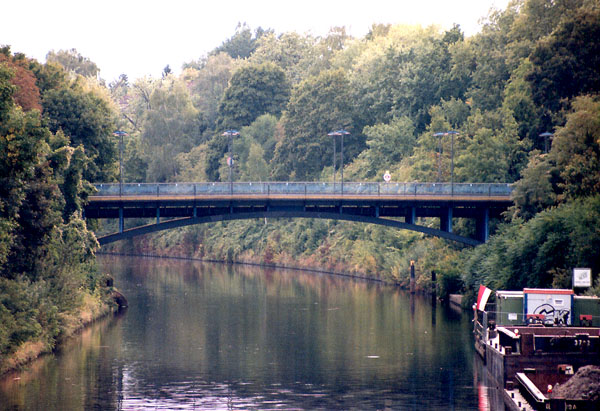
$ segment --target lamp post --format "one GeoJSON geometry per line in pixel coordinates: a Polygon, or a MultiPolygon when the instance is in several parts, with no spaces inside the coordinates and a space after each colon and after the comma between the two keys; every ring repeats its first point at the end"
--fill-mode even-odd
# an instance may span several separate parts
{"type": "Polygon", "coordinates": [[[233,136],[238,136],[239,132],[236,130],[227,130],[221,135],[229,137],[228,148],[228,156],[227,161],[229,168],[229,173],[230,191],[231,195],[233,192],[233,182],[232,169],[233,163],[232,148],[232,144],[233,136]]]}
{"type": "Polygon", "coordinates": [[[437,132],[432,135],[439,138],[438,147],[438,182],[441,182],[441,137],[451,135],[451,195],[453,195],[453,185],[454,179],[453,175],[454,165],[454,137],[460,133],[457,131],[447,131],[443,132],[437,132]]]}
{"type": "Polygon", "coordinates": [[[119,187],[120,195],[122,195],[123,175],[123,137],[128,135],[128,133],[124,131],[118,130],[114,132],[113,133],[114,136],[118,136],[120,139],[120,146],[119,153],[120,151],[119,162],[119,176],[120,174],[119,180],[120,184],[119,187]]]}
{"type": "Polygon", "coordinates": [[[547,140],[553,136],[553,133],[548,132],[545,132],[540,134],[539,135],[539,136],[544,138],[544,153],[548,153],[549,145],[547,140]]]}
{"type": "Polygon", "coordinates": [[[341,192],[343,195],[343,185],[344,183],[343,174],[344,154],[343,156],[344,144],[344,136],[351,134],[343,128],[339,130],[330,132],[327,136],[333,137],[334,154],[333,155],[333,172],[334,192],[335,190],[335,177],[336,169],[335,171],[336,155],[336,137],[341,135],[341,192]]]}

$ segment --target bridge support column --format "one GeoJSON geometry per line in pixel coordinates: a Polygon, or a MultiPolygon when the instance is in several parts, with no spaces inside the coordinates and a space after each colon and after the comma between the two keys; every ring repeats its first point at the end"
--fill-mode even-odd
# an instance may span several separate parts
{"type": "Polygon", "coordinates": [[[161,207],[157,206],[156,213],[156,224],[160,224],[160,208],[161,207]]]}
{"type": "Polygon", "coordinates": [[[450,207],[441,210],[442,213],[440,217],[440,230],[445,232],[452,233],[452,219],[453,209],[450,207]]]}
{"type": "Polygon", "coordinates": [[[489,209],[485,208],[479,212],[476,218],[476,239],[482,242],[487,242],[489,235],[489,209]]]}
{"type": "Polygon", "coordinates": [[[124,230],[124,211],[122,205],[119,209],[119,231],[121,234],[124,230]]]}
{"type": "Polygon", "coordinates": [[[194,206],[193,211],[193,217],[196,218],[197,218],[197,208],[198,207],[194,206]]]}
{"type": "Polygon", "coordinates": [[[375,217],[378,218],[379,218],[380,212],[380,210],[379,206],[376,206],[375,209],[375,217]]]}
{"type": "Polygon", "coordinates": [[[408,215],[405,218],[405,222],[408,224],[412,224],[414,225],[416,221],[416,209],[415,207],[411,207],[408,211],[408,215]]]}

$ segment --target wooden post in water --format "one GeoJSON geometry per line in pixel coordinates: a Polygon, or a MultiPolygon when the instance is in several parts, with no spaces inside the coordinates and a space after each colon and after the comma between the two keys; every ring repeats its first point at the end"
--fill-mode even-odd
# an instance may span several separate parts
{"type": "Polygon", "coordinates": [[[414,262],[412,259],[410,262],[410,293],[413,294],[415,293],[415,271],[414,262]]]}

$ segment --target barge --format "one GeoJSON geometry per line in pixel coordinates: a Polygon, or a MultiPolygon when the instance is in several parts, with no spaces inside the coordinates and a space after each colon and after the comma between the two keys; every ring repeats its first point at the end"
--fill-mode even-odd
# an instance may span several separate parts
{"type": "Polygon", "coordinates": [[[491,382],[503,391],[504,401],[508,409],[561,410],[600,410],[600,401],[598,394],[591,393],[587,398],[558,397],[552,393],[556,388],[568,382],[577,371],[587,366],[600,366],[600,298],[576,295],[572,290],[558,289],[525,289],[521,291],[495,291],[495,302],[487,302],[492,293],[489,289],[481,287],[477,303],[474,307],[474,330],[476,350],[483,360],[491,382]]]}

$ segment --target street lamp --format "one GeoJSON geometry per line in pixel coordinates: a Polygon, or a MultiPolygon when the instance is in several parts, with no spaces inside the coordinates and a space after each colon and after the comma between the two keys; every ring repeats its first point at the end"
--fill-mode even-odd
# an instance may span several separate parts
{"type": "Polygon", "coordinates": [[[232,148],[232,144],[233,136],[238,136],[239,132],[236,130],[227,130],[221,135],[229,137],[228,148],[228,156],[227,161],[229,168],[229,173],[230,191],[232,195],[233,189],[232,169],[233,163],[232,148]]]}
{"type": "Polygon", "coordinates": [[[336,159],[336,137],[341,135],[341,192],[343,195],[343,185],[344,181],[343,176],[343,169],[344,157],[343,153],[344,147],[344,135],[350,135],[350,133],[343,129],[339,130],[330,132],[327,136],[333,137],[334,154],[333,155],[333,172],[334,192],[335,190],[335,175],[336,171],[335,167],[336,159]]]}
{"type": "Polygon", "coordinates": [[[453,185],[454,179],[453,175],[454,165],[454,137],[460,133],[457,131],[447,131],[443,132],[440,132],[432,134],[439,138],[438,149],[438,182],[441,182],[441,137],[451,135],[451,193],[453,196],[453,185]]]}
{"type": "Polygon", "coordinates": [[[544,153],[548,153],[549,146],[548,141],[549,138],[553,137],[553,133],[548,132],[544,132],[544,133],[539,134],[539,136],[544,138],[544,153]]]}
{"type": "Polygon", "coordinates": [[[119,187],[120,191],[120,195],[122,194],[123,174],[123,137],[128,135],[128,133],[124,131],[118,130],[114,132],[113,133],[114,136],[118,136],[120,139],[120,146],[119,167],[120,175],[119,179],[120,185],[119,187]]]}

